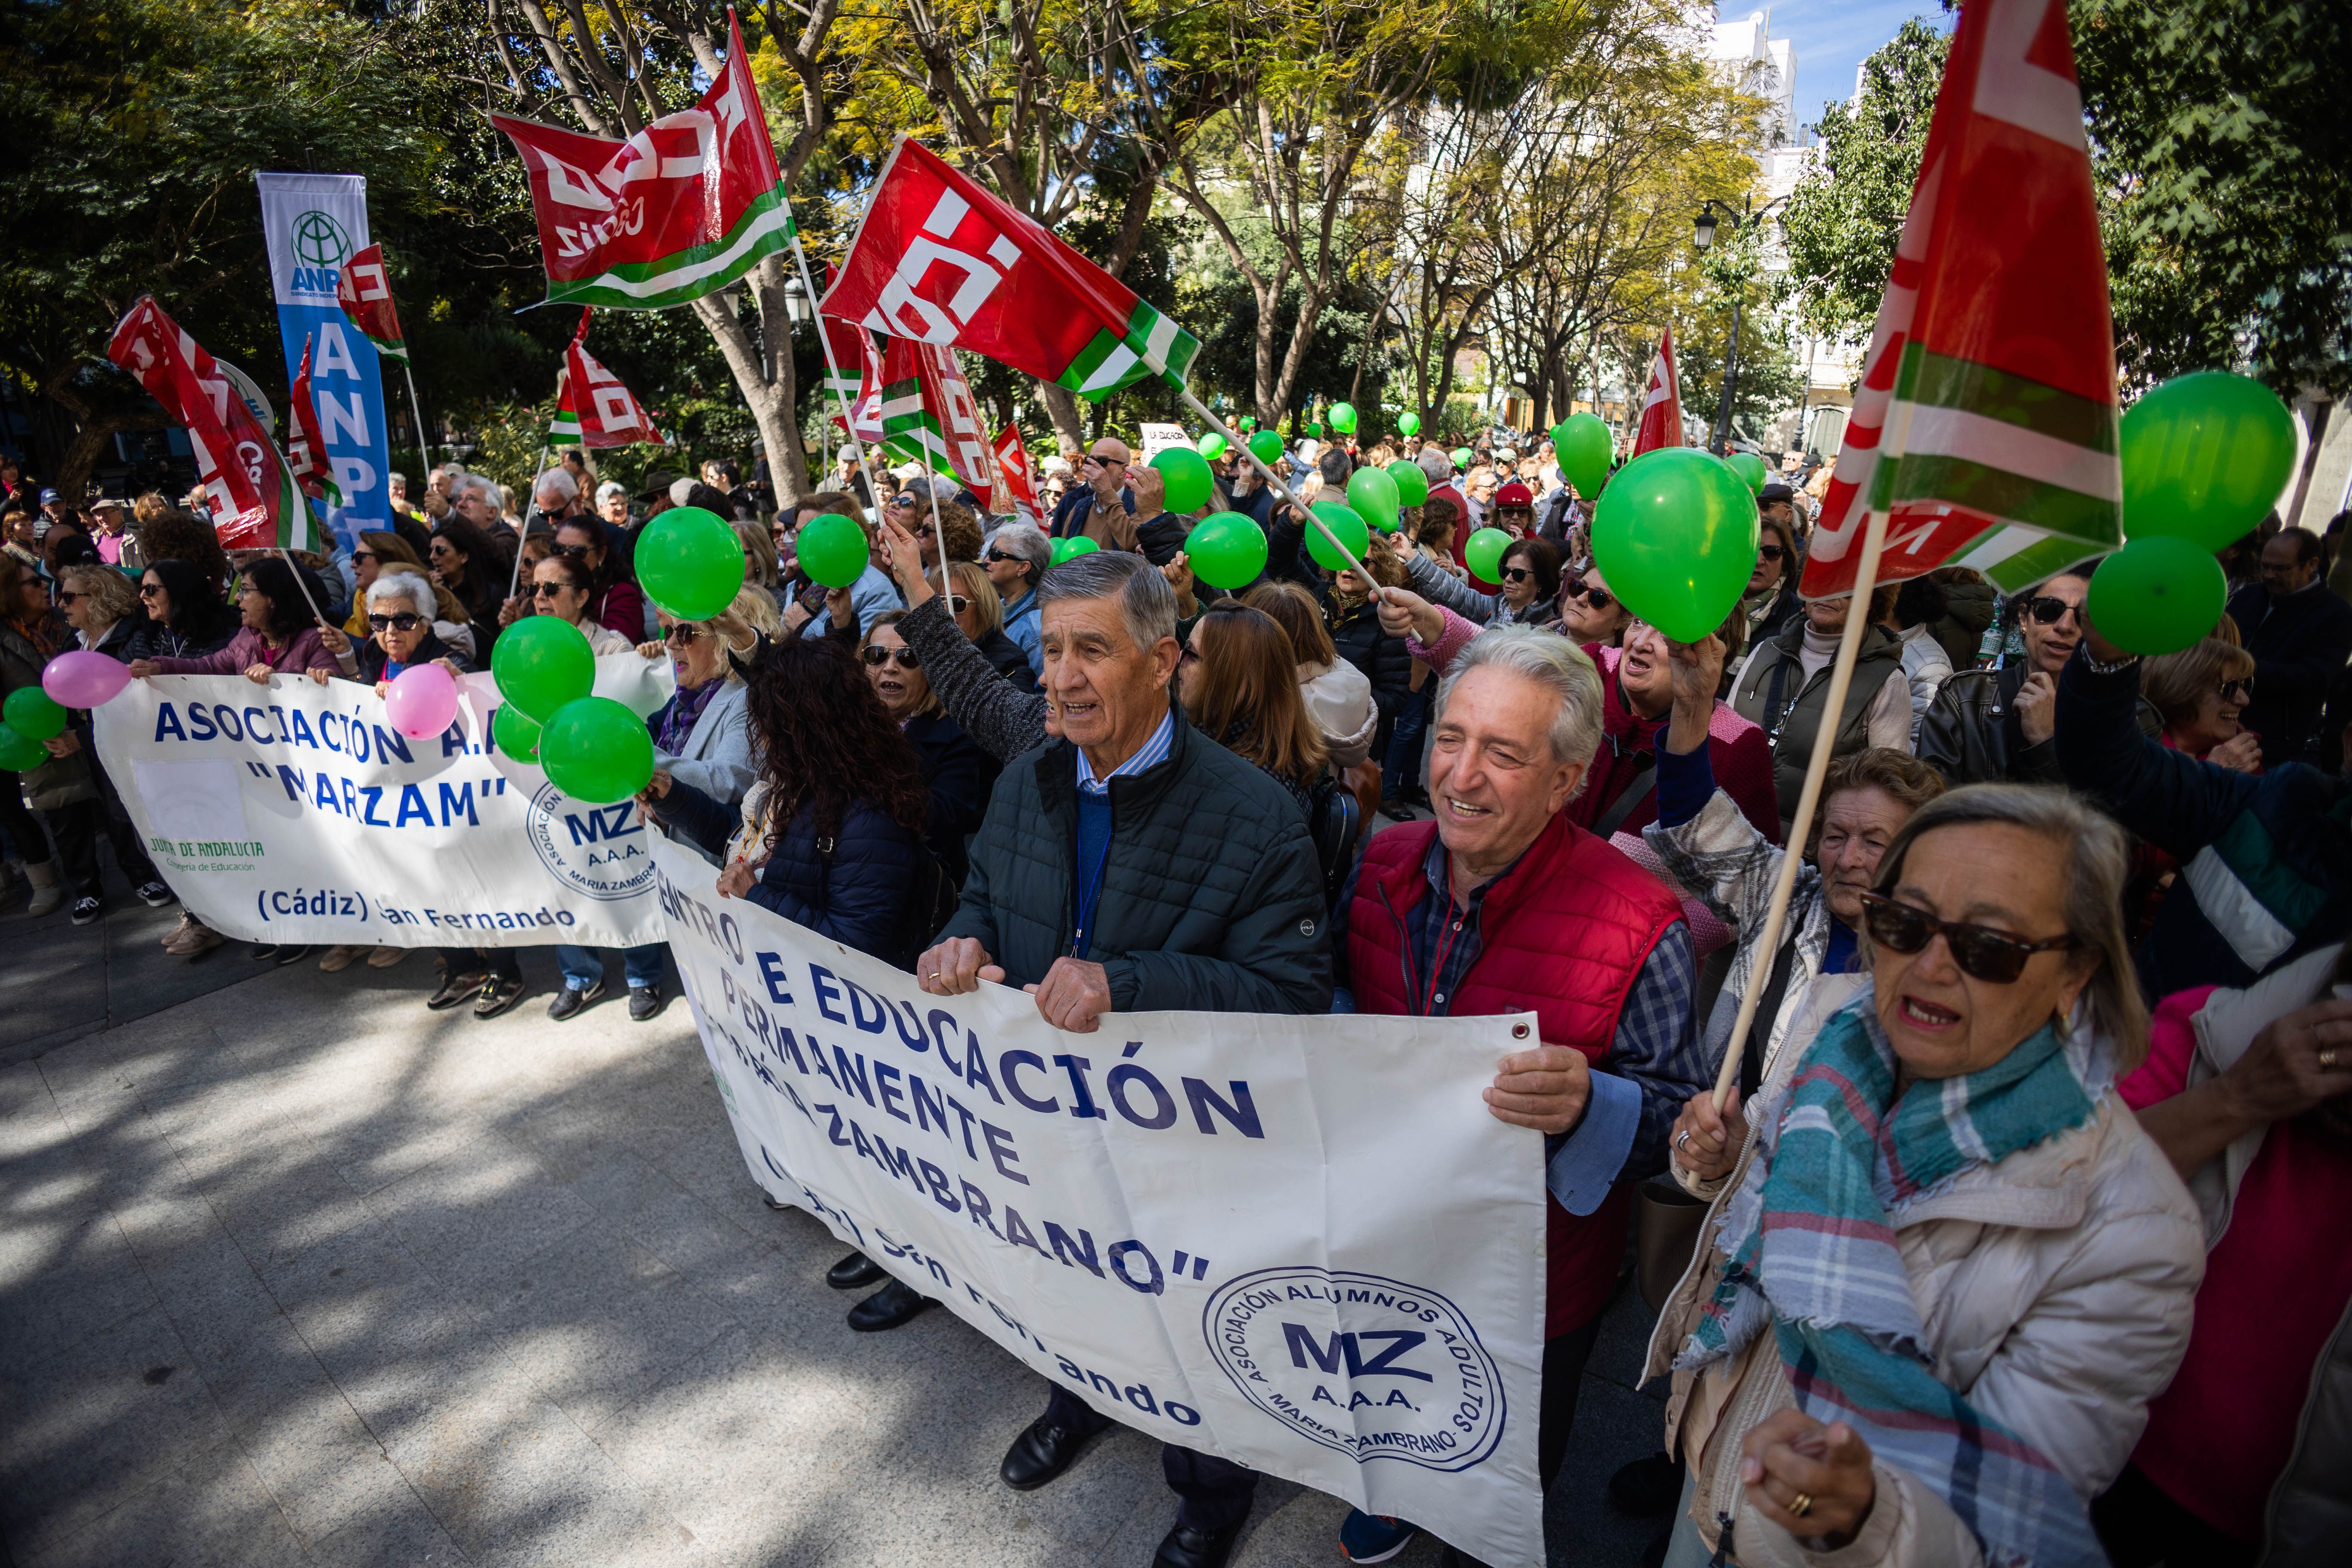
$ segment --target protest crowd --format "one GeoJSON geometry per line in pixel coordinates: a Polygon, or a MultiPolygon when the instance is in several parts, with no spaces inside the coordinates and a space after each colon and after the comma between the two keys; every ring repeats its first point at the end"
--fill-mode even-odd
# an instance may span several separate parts
{"type": "MultiPolygon", "coordinates": [[[[1549,1214],[1539,1469],[1549,1484],[1570,1449],[1580,1376],[1633,1236],[1660,1314],[1646,1371],[1673,1381],[1662,1452],[1615,1478],[1617,1503],[1672,1519],[1654,1555],[1663,1562],[1988,1562],[1981,1541],[2030,1543],[2024,1560],[2305,1562],[2344,1537],[2352,1284],[2352,1001],[2339,1000],[2352,871],[2343,788],[2352,612],[2329,537],[2267,523],[2227,552],[2229,612],[2186,650],[2139,659],[2102,638],[2074,571],[2005,596],[1956,566],[1851,598],[1795,598],[1820,493],[1797,457],[1757,495],[1761,545],[1740,601],[1713,636],[1680,643],[1627,612],[1593,561],[1591,513],[1540,437],[1522,454],[1489,432],[1460,454],[1396,433],[1293,443],[1276,469],[1305,502],[1402,458],[1427,488],[1352,570],[1318,564],[1302,514],[1228,455],[1208,506],[1264,518],[1265,569],[1235,591],[1200,579],[1159,474],[1114,437],[1046,463],[1037,522],[992,516],[955,479],[845,458],[842,485],[775,510],[726,462],[625,495],[572,454],[513,511],[488,479],[446,467],[348,552],[224,555],[203,516],[158,495],[79,510],[11,474],[0,653],[13,691],[62,648],[105,652],[131,672],[380,683],[426,662],[471,670],[526,616],[561,616],[601,652],[670,662],[677,695],[647,722],[658,761],[638,809],[712,861],[715,895],[749,900],[956,994],[988,980],[1028,988],[1047,1022],[1083,1033],[1111,1011],[1535,1013],[1538,1040],[1498,1064],[1488,1108],[1544,1137],[1549,1214]],[[651,520],[683,506],[727,518],[744,544],[745,581],[723,614],[681,621],[637,592],[631,552],[651,520]],[[812,580],[798,542],[824,517],[855,524],[872,563],[841,587],[812,580]],[[1832,751],[1810,842],[1788,843],[1788,821],[1814,743],[1832,751]],[[1795,1407],[1793,1379],[1890,1430],[1894,1448],[1795,1407]],[[1868,627],[1839,712],[1822,696],[1839,633],[1859,613],[1868,627]],[[1463,560],[1465,521],[1507,535],[1491,593],[1463,560]],[[1765,946],[1766,906],[1789,854],[1802,857],[1779,940],[1765,946]]],[[[82,715],[1,805],[11,865],[41,910],[99,913],[98,836],[147,902],[167,903],[82,715]]],[[[1249,1510],[1255,1475],[1217,1456],[1167,1448],[1177,1513],[1159,1563],[1218,1563],[1249,1510]]],[[[525,994],[514,948],[442,947],[428,1006],[495,1017],[525,994]]],[[[1109,1421],[1059,1392],[1004,1456],[1006,1486],[1051,1483],[1109,1421]]],[[[855,1331],[888,1331],[935,1304],[859,1253],[831,1268],[855,1331]]],[[[578,1018],[606,994],[605,957],[563,946],[551,1017],[578,1018]]],[[[1412,1521],[1352,1514],[1337,1550],[1373,1563],[1414,1537],[1412,1521]]],[[[632,1019],[663,1007],[663,947],[621,954],[632,1019]]],[[[255,960],[389,966],[407,949],[280,946],[255,960]]],[[[226,940],[189,915],[164,946],[199,961],[226,940]]]]}

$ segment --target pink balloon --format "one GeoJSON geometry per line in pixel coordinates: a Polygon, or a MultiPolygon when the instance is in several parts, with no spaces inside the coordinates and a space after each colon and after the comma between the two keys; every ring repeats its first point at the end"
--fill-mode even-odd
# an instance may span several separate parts
{"type": "Polygon", "coordinates": [[[391,682],[385,700],[387,713],[396,730],[414,739],[443,734],[455,719],[458,707],[458,688],[447,669],[436,662],[408,668],[391,682]]]}
{"type": "Polygon", "coordinates": [[[107,655],[94,650],[74,650],[56,657],[44,668],[40,684],[50,699],[64,708],[88,710],[102,705],[119,694],[131,679],[127,667],[107,655]]]}

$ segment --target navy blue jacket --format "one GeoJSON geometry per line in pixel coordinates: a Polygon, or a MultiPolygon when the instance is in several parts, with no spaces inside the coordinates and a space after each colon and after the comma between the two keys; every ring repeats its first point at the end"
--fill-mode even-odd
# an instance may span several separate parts
{"type": "Polygon", "coordinates": [[[918,948],[917,912],[910,910],[919,891],[934,879],[922,841],[887,816],[862,802],[853,805],[828,847],[821,848],[812,814],[803,807],[779,835],[759,879],[746,895],[752,902],[819,933],[910,972],[918,948]]]}
{"type": "Polygon", "coordinates": [[[2319,582],[2303,591],[2274,601],[2260,584],[2242,589],[2229,602],[2229,613],[2256,666],[2252,695],[2241,717],[2242,725],[2262,736],[2265,764],[2274,766],[2283,760],[2318,763],[2332,769],[2336,760],[2317,757],[2313,745],[2330,684],[2344,672],[2352,651],[2352,607],[2319,582]]]}
{"type": "Polygon", "coordinates": [[[2257,776],[2196,761],[2142,734],[2137,721],[2140,672],[2137,664],[2107,676],[2094,673],[2079,650],[2059,679],[2054,742],[2066,783],[2097,797],[2126,827],[2171,855],[2182,867],[2136,958],[2143,990],[2152,998],[2208,984],[2240,988],[2280,964],[2343,938],[2352,927],[2352,794],[2314,768],[2291,762],[2257,776]]]}
{"type": "MultiPolygon", "coordinates": [[[[1083,534],[1091,511],[1094,493],[1091,488],[1081,482],[1066,493],[1055,510],[1047,531],[1054,538],[1072,537],[1083,534]]],[[[1131,515],[1135,509],[1132,490],[1122,487],[1121,499],[1125,510],[1131,515]]]]}
{"type": "Polygon", "coordinates": [[[969,870],[964,839],[981,827],[1002,764],[982,750],[950,718],[942,714],[919,714],[908,721],[903,733],[919,754],[922,774],[929,791],[929,847],[960,889],[969,870]]]}

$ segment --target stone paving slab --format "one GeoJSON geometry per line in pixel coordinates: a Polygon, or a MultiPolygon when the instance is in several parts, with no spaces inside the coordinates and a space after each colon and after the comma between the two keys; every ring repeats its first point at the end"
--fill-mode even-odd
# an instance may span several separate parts
{"type": "MultiPolygon", "coordinates": [[[[1173,1512],[1152,1442],[1118,1428],[1053,1487],[1015,1495],[994,1479],[1003,1447],[1043,1405],[1046,1384],[943,1310],[887,1335],[852,1334],[821,1274],[843,1249],[808,1215],[770,1212],[746,1175],[682,1004],[644,1025],[610,1001],[562,1026],[544,1017],[552,954],[525,957],[537,994],[501,1020],[427,1012],[429,954],[391,970],[260,969],[236,945],[215,956],[236,983],[183,995],[148,985],[161,1011],[93,1025],[81,990],[65,1024],[16,1011],[0,1066],[0,1565],[305,1564],[998,1565],[1145,1564],[1173,1512]]],[[[1584,1388],[1574,1449],[1547,1519],[1553,1563],[1631,1568],[1660,1524],[1615,1517],[1601,1499],[1610,1471],[1658,1446],[1659,1401],[1633,1387],[1649,1316],[1628,1291],[1612,1310],[1584,1388]]],[[[1236,1565],[1337,1564],[1341,1504],[1309,1489],[1265,1481],[1236,1565]]],[[[0,995],[31,996],[24,946],[5,947],[0,995]]],[[[1396,1561],[1430,1568],[1441,1552],[1424,1538],[1396,1561]]]]}

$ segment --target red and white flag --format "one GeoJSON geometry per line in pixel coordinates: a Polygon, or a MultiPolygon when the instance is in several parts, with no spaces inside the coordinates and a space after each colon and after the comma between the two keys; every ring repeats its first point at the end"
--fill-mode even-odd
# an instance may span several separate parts
{"type": "Polygon", "coordinates": [[[1683,420],[1670,327],[1662,331],[1659,346],[1654,356],[1632,454],[1636,457],[1657,448],[1685,446],[1683,420]]]}
{"type": "Polygon", "coordinates": [[[990,509],[1011,513],[1021,521],[1043,527],[1043,515],[1037,504],[1034,482],[1017,425],[1009,424],[994,437],[993,448],[1002,481],[996,504],[990,509]]]}
{"type": "Polygon", "coordinates": [[[119,322],[109,343],[108,358],[131,373],[186,431],[221,543],[226,549],[318,549],[317,524],[269,435],[209,353],[182,330],[151,297],[142,296],[119,322]]]}
{"type": "Polygon", "coordinates": [[[1800,590],[1809,598],[1851,592],[1869,511],[1889,514],[1877,580],[1908,579],[1947,563],[1975,568],[2009,594],[2121,543],[2118,414],[2107,279],[2065,5],[2059,0],[1973,0],[1961,10],[1889,281],[1800,590]]]}
{"type": "Polygon", "coordinates": [[[407,362],[408,355],[391,294],[380,244],[372,244],[346,258],[339,273],[335,298],[347,317],[384,357],[407,362]]]}
{"type": "Polygon", "coordinates": [[[311,387],[312,339],[307,335],[299,366],[290,388],[289,458],[295,483],[304,496],[338,507],[344,502],[323,442],[319,438],[320,423],[311,387]]]}
{"type": "Polygon", "coordinates": [[[546,438],[549,446],[583,445],[596,449],[642,442],[667,444],[650,418],[622,382],[584,350],[584,337],[592,312],[584,309],[559,380],[558,407],[546,438]]]}
{"type": "Polygon", "coordinates": [[[884,448],[935,471],[947,469],[974,492],[983,510],[995,510],[993,497],[998,487],[994,451],[967,382],[956,362],[952,349],[893,336],[885,342],[881,411],[884,448]]]}
{"type": "Polygon", "coordinates": [[[515,145],[524,163],[538,225],[551,300],[628,309],[661,309],[712,293],[734,284],[761,258],[790,245],[794,227],[739,26],[730,10],[726,62],[709,89],[690,109],[662,116],[623,142],[494,113],[489,119],[515,145]]]}

